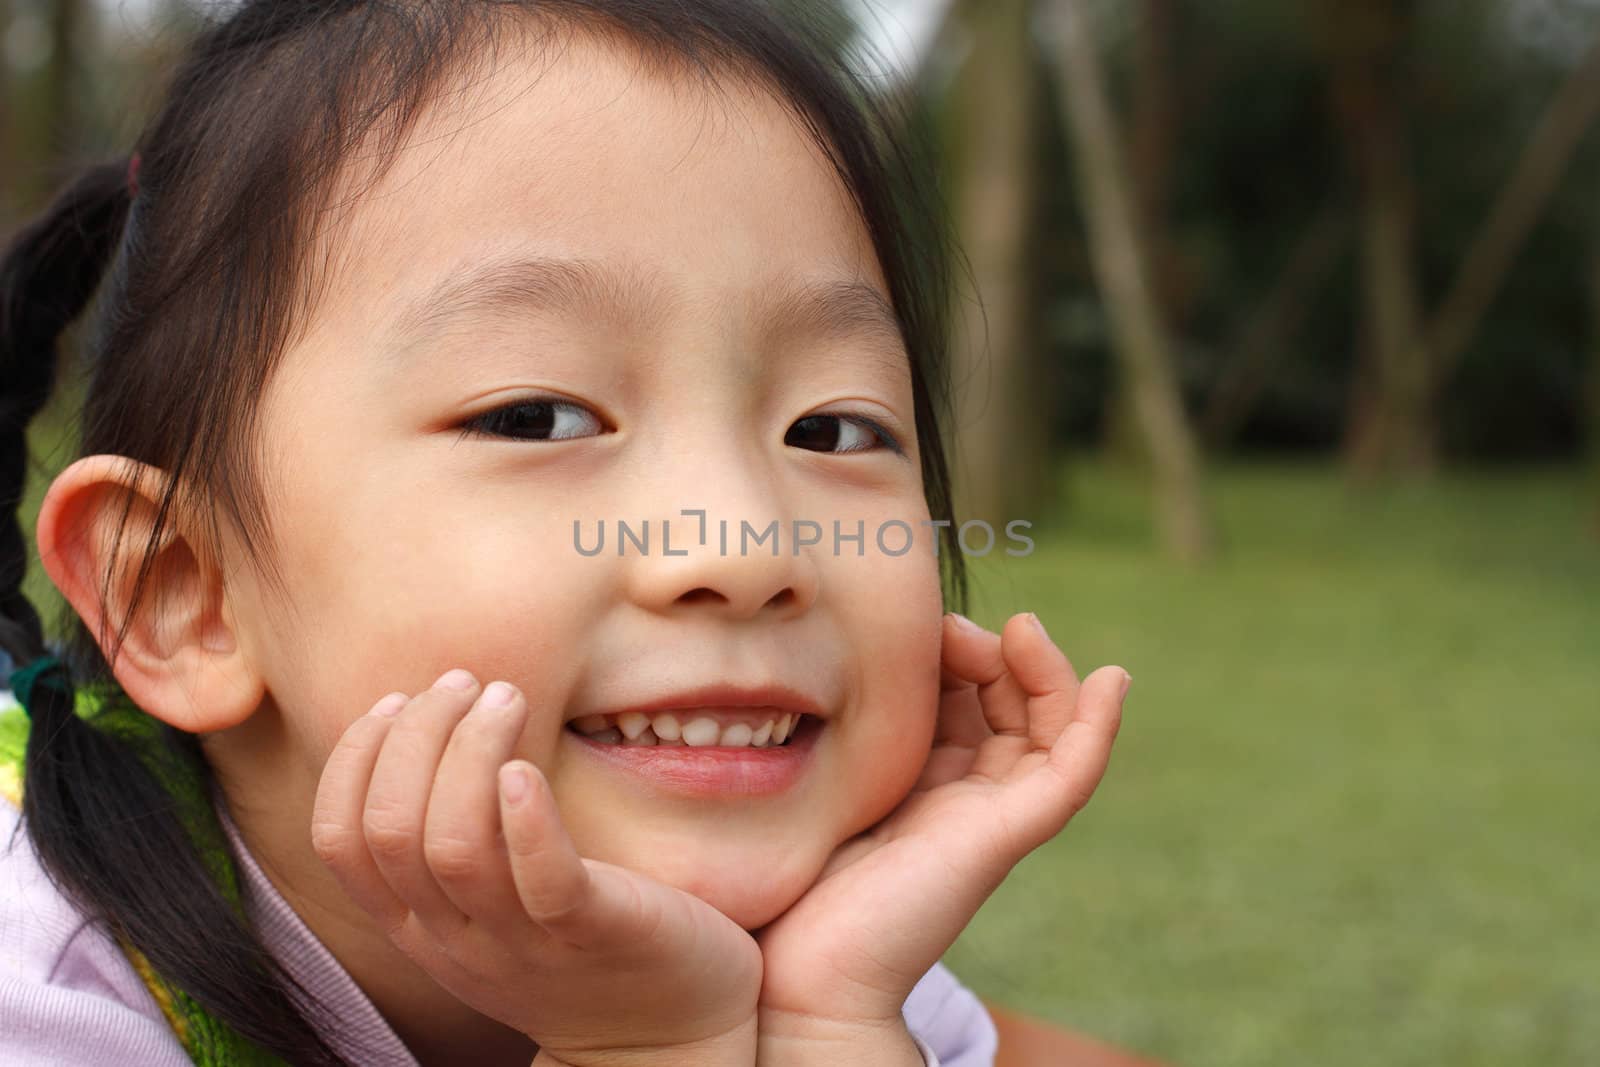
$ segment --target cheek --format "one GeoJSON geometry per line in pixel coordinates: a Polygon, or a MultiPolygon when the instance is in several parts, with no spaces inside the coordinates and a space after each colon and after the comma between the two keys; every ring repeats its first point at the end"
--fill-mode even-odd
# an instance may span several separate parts
{"type": "Polygon", "coordinates": [[[465,667],[485,683],[501,678],[522,687],[537,715],[542,691],[558,695],[569,690],[577,659],[571,655],[589,621],[582,612],[599,601],[600,568],[543,565],[572,551],[570,539],[558,542],[560,532],[492,523],[481,517],[401,512],[363,521],[348,512],[335,524],[306,523],[299,531],[286,529],[280,539],[289,600],[273,609],[284,622],[259,635],[268,653],[259,660],[274,700],[330,749],[344,729],[382,696],[396,690],[414,695],[450,668],[465,667]]]}
{"type": "Polygon", "coordinates": [[[919,546],[903,557],[852,559],[840,611],[846,612],[860,699],[849,720],[840,724],[842,779],[851,784],[847,816],[848,833],[859,832],[893,810],[914,785],[929,752],[937,716],[943,606],[936,560],[919,546]]]}

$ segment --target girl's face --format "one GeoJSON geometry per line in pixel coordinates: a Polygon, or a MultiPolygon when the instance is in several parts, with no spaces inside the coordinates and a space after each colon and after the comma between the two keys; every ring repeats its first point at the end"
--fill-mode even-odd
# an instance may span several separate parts
{"type": "MultiPolygon", "coordinates": [[[[283,575],[282,595],[248,576],[233,604],[243,643],[286,722],[302,769],[314,776],[344,728],[387,691],[417,692],[453,666],[519,685],[532,708],[518,753],[543,768],[580,854],[631,867],[701,896],[750,929],[766,923],[800,896],[836,845],[889,813],[912,786],[929,748],[938,687],[941,593],[921,479],[908,360],[868,235],[836,173],[794,117],[763,91],[729,77],[714,89],[577,34],[557,55],[511,55],[431,109],[390,172],[362,198],[336,237],[337,278],[275,376],[263,402],[263,473],[283,575]],[[578,717],[716,683],[785,685],[812,697],[827,715],[796,780],[777,793],[692,795],[604,759],[567,724],[578,717]],[[911,551],[890,556],[875,535],[891,519],[915,532],[911,551]],[[617,522],[639,533],[649,519],[649,550],[618,553],[617,522]],[[741,522],[762,533],[776,519],[780,539],[739,550],[741,522]],[[890,432],[904,453],[883,444],[868,424],[834,416],[864,416],[890,432]],[[833,545],[834,521],[865,538],[833,545]],[[794,551],[795,523],[820,542],[794,551]],[[483,415],[542,398],[560,403],[483,415]]],[[[907,534],[891,525],[882,543],[899,553],[907,534]]]]}

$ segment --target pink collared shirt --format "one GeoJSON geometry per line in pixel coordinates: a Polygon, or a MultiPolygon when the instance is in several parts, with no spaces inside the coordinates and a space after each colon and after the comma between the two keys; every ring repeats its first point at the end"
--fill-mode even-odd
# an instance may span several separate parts
{"type": "MultiPolygon", "coordinates": [[[[151,994],[115,942],[49,882],[14,807],[0,800],[0,1062],[10,1067],[131,1067],[188,1067],[190,1061],[151,994]]],[[[417,1061],[357,984],[281,896],[245,846],[221,802],[216,809],[240,860],[240,875],[247,908],[269,949],[308,990],[327,1004],[341,1028],[326,1038],[352,1062],[373,1067],[418,1067],[417,1061]]],[[[994,1023],[978,998],[939,963],[916,984],[902,1011],[929,1067],[992,1067],[998,1041],[994,1023]]]]}

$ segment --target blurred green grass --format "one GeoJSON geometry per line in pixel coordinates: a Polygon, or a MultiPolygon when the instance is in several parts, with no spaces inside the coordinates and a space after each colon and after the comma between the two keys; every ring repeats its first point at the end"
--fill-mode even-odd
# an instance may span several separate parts
{"type": "Polygon", "coordinates": [[[1138,480],[1103,464],[1072,466],[1062,513],[1034,518],[1038,548],[1029,558],[982,561],[975,575],[974,617],[996,627],[1015,611],[1036,610],[1082,674],[1118,662],[1135,676],[1111,770],[1091,805],[1059,836],[1020,864],[945,958],[982,995],[1182,1065],[1266,1065],[1600,1063],[1600,933],[1593,918],[1600,887],[1600,794],[1593,768],[1600,745],[1600,545],[1585,538],[1593,484],[1577,471],[1478,471],[1421,487],[1350,490],[1329,465],[1235,465],[1213,472],[1211,486],[1227,544],[1218,568],[1188,573],[1157,557],[1138,480]]]}
{"type": "MultiPolygon", "coordinates": [[[[1103,663],[1122,663],[1135,677],[1111,770],[1095,800],[1064,833],[1023,861],[945,958],[960,977],[984,996],[1184,1066],[1578,1064],[1600,1063],[1600,932],[1592,919],[1600,883],[1600,797],[1591,767],[1600,748],[1600,546],[1584,537],[1593,484],[1574,469],[1451,474],[1425,487],[1349,490],[1329,464],[1235,464],[1213,471],[1210,485],[1227,543],[1219,566],[1186,572],[1158,556],[1138,478],[1100,462],[1065,467],[1065,505],[1057,514],[1032,516],[1037,549],[1030,557],[974,560],[974,618],[995,627],[1015,611],[1036,610],[1083,674],[1103,663]]],[[[29,534],[47,480],[66,460],[70,386],[32,433],[37,463],[22,514],[29,534]]],[[[36,562],[26,586],[34,596],[60,604],[36,562]]]]}

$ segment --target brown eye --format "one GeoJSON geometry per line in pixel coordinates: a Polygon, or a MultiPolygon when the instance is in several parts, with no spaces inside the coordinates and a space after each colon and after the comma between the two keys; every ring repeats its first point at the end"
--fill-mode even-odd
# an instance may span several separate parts
{"type": "Polygon", "coordinates": [[[902,451],[894,437],[871,420],[863,417],[831,414],[804,417],[797,421],[786,434],[785,444],[810,450],[843,454],[871,451],[879,447],[886,447],[898,453],[902,451]]]}
{"type": "Polygon", "coordinates": [[[604,428],[597,416],[581,405],[569,401],[533,400],[514,403],[488,412],[463,424],[463,431],[487,436],[519,440],[568,440],[604,432],[604,428]]]}

